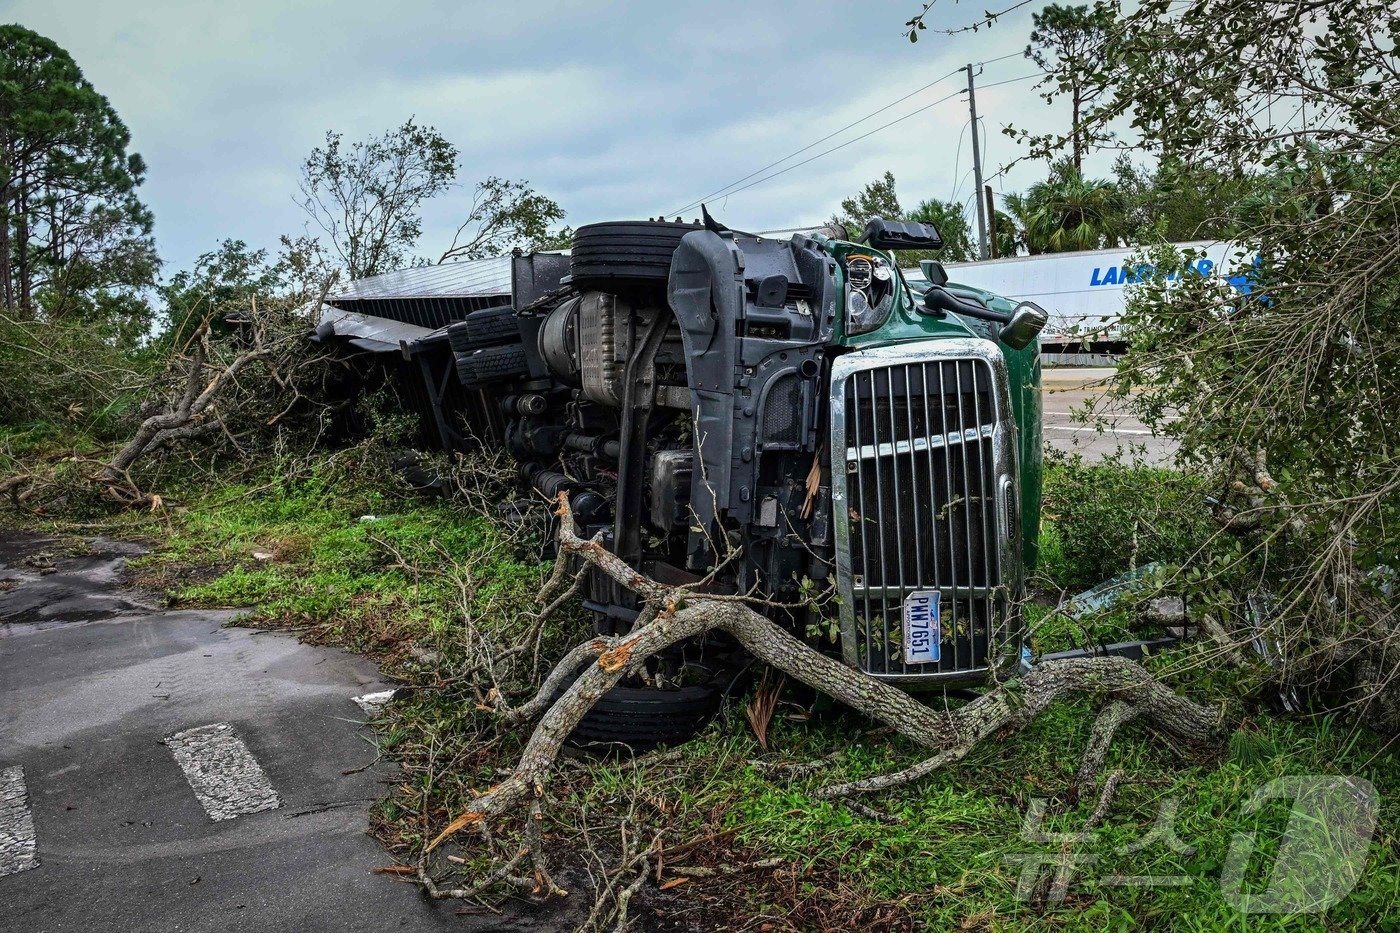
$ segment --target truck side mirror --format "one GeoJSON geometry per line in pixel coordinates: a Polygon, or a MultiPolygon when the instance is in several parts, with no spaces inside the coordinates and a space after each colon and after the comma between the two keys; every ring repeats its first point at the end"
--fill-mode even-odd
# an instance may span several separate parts
{"type": "Polygon", "coordinates": [[[885,220],[876,216],[868,221],[860,237],[856,242],[868,244],[877,249],[889,250],[908,249],[922,249],[937,250],[943,248],[943,242],[939,233],[933,225],[910,221],[906,222],[885,220]]]}
{"type": "Polygon", "coordinates": [[[924,277],[933,285],[942,286],[948,283],[949,277],[941,262],[929,259],[919,261],[919,267],[924,277]]]}
{"type": "Polygon", "coordinates": [[[1036,339],[1048,322],[1048,313],[1034,302],[1024,301],[1017,305],[1013,311],[1009,320],[999,333],[999,341],[1016,350],[1023,349],[1036,339]]]}

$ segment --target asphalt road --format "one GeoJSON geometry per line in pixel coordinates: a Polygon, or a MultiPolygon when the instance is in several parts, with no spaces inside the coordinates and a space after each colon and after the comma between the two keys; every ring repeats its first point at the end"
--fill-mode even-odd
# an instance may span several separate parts
{"type": "Polygon", "coordinates": [[[1101,459],[1121,447],[1138,446],[1145,448],[1145,460],[1158,465],[1169,465],[1175,449],[1171,441],[1155,436],[1146,425],[1111,404],[1104,396],[1115,371],[1111,368],[1047,368],[1042,371],[1043,430],[1046,443],[1057,450],[1082,453],[1089,460],[1101,459]],[[1087,424],[1074,421],[1073,414],[1092,407],[1096,418],[1087,424]]]}
{"type": "Polygon", "coordinates": [[[161,611],[149,598],[120,587],[129,545],[98,541],[91,555],[44,557],[54,543],[0,531],[0,591],[0,931],[297,931],[476,930],[502,928],[497,919],[453,916],[458,905],[425,901],[414,887],[370,871],[393,860],[366,832],[368,810],[395,771],[376,760],[363,712],[351,698],[386,688],[373,664],[344,652],[300,644],[291,636],[225,626],[229,612],[161,611]]]}

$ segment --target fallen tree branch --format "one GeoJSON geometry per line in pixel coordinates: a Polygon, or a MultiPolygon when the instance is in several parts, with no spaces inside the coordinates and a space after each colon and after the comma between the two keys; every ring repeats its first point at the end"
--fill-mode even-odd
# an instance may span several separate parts
{"type": "MultiPolygon", "coordinates": [[[[596,702],[623,679],[641,671],[649,658],[684,640],[711,631],[727,632],[757,659],[859,711],[935,754],[901,771],[823,788],[814,794],[819,799],[836,800],[904,785],[958,760],[992,734],[1024,728],[1056,700],[1087,696],[1105,705],[1080,773],[1096,772],[1118,727],[1134,718],[1182,746],[1214,741],[1221,733],[1222,712],[1181,697],[1133,661],[1117,657],[1072,658],[1042,663],[1021,677],[1002,683],[959,709],[929,707],[908,694],[813,649],[759,613],[745,601],[662,584],[642,574],[603,547],[601,541],[577,536],[566,493],[558,498],[560,555],[571,554],[644,598],[644,606],[632,630],[624,635],[594,638],[573,648],[554,669],[531,701],[502,714],[506,725],[539,719],[516,764],[504,780],[480,795],[433,843],[468,828],[486,836],[492,824],[510,812],[535,806],[542,800],[564,741],[596,702]]],[[[880,819],[885,817],[861,805],[860,810],[880,819]]]]}

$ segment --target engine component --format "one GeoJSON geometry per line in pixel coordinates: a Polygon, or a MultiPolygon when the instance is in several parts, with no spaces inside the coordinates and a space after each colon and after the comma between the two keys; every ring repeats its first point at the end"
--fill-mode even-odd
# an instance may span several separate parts
{"type": "Polygon", "coordinates": [[[544,413],[547,409],[548,403],[545,397],[537,393],[527,393],[519,395],[506,396],[501,403],[502,410],[508,414],[512,413],[521,415],[536,416],[544,413]]]}
{"type": "Polygon", "coordinates": [[[578,336],[577,331],[578,309],[584,299],[580,296],[563,302],[552,309],[539,329],[537,340],[539,354],[551,371],[570,386],[580,387],[579,366],[577,351],[578,336]]]}
{"type": "Polygon", "coordinates": [[[650,522],[656,529],[669,533],[678,527],[683,528],[688,527],[689,507],[694,456],[691,450],[661,450],[652,457],[650,473],[650,522]]]}
{"type": "Polygon", "coordinates": [[[620,456],[620,441],[601,437],[574,433],[565,435],[563,443],[566,448],[583,453],[615,460],[620,456]]]}
{"type": "Polygon", "coordinates": [[[551,311],[540,330],[538,341],[540,355],[553,372],[572,385],[580,387],[588,400],[614,408],[621,404],[626,366],[632,352],[633,332],[631,325],[634,308],[627,300],[609,293],[590,291],[579,297],[564,303],[551,311]]]}

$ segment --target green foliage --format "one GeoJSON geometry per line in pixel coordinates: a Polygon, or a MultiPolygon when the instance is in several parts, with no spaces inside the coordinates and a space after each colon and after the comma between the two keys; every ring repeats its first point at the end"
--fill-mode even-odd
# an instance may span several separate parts
{"type": "Polygon", "coordinates": [[[422,232],[421,204],[451,187],[458,169],[458,150],[432,127],[420,125],[411,118],[397,129],[344,146],[342,134],[328,130],[324,146],[313,149],[301,167],[300,203],[313,222],[325,233],[351,280],[400,268],[412,259],[411,251],[422,232]]]}
{"type": "Polygon", "coordinates": [[[141,334],[150,317],[138,292],[155,281],[158,265],[151,234],[152,216],[134,192],[144,179],[145,166],[139,155],[127,151],[131,136],[111,105],[86,79],[70,55],[51,40],[18,25],[0,26],[0,301],[6,312],[30,319],[39,313],[49,320],[80,319],[115,322],[128,342],[141,334]]]}
{"type": "Polygon", "coordinates": [[[1018,221],[1022,239],[1031,255],[1103,248],[1121,244],[1128,234],[1125,202],[1119,189],[1109,180],[1086,178],[1068,160],[1054,164],[1048,179],[1031,185],[1024,194],[1005,198],[1008,209],[1018,221]]]}
{"type": "Polygon", "coordinates": [[[916,264],[920,259],[930,258],[948,262],[965,262],[976,258],[976,253],[967,219],[958,203],[924,199],[909,213],[904,212],[896,193],[896,179],[888,170],[882,177],[867,184],[856,195],[843,199],[840,211],[829,223],[843,225],[852,237],[857,236],[870,219],[880,217],[889,220],[907,220],[933,224],[944,240],[944,249],[937,251],[904,250],[898,257],[903,264],[916,264]]]}
{"type": "Polygon", "coordinates": [[[1198,555],[1218,531],[1206,505],[1207,487],[1200,480],[1176,471],[1149,467],[1116,457],[1100,463],[1088,463],[1080,456],[1049,451],[1045,460],[1042,544],[1039,571],[1053,587],[1077,592],[1135,567],[1158,561],[1180,565],[1198,555]]]}
{"type": "Polygon", "coordinates": [[[969,223],[960,205],[953,201],[943,201],[929,199],[921,202],[907,215],[906,219],[932,225],[939,231],[944,243],[943,249],[931,257],[947,262],[972,262],[977,255],[969,223]]]}
{"type": "Polygon", "coordinates": [[[1177,158],[1162,159],[1154,169],[1136,165],[1125,154],[1115,162],[1115,182],[1124,202],[1125,224],[1131,240],[1137,242],[1180,242],[1198,240],[1228,241],[1239,233],[1240,218],[1252,212],[1248,204],[1264,180],[1243,172],[1226,175],[1217,170],[1177,158]]]}
{"type": "Polygon", "coordinates": [[[831,223],[844,225],[855,237],[871,218],[897,219],[904,215],[895,191],[895,178],[892,172],[886,171],[882,177],[867,184],[855,195],[842,200],[839,213],[833,216],[831,223]]]}
{"type": "Polygon", "coordinates": [[[267,472],[271,480],[218,485],[205,491],[191,486],[186,508],[165,528],[159,549],[139,563],[139,572],[169,588],[175,605],[247,607],[247,618],[261,624],[310,627],[313,639],[369,652],[391,665],[397,675],[413,679],[424,665],[433,670],[438,652],[445,664],[462,662],[463,638],[504,638],[531,622],[528,613],[545,571],[527,541],[507,534],[504,527],[456,503],[412,497],[386,468],[390,452],[371,445],[302,469],[292,462],[275,462],[267,472]],[[486,635],[471,630],[475,619],[486,625],[486,635]]]}
{"type": "Polygon", "coordinates": [[[566,212],[551,199],[532,190],[527,182],[506,180],[492,176],[477,184],[470,209],[454,235],[452,242],[437,261],[444,262],[459,259],[476,259],[509,253],[513,248],[527,248],[538,251],[567,248],[572,240],[572,231],[568,228],[551,231],[550,225],[564,218],[566,212]]]}
{"type": "MultiPolygon", "coordinates": [[[[414,254],[422,232],[422,205],[455,185],[460,166],[458,149],[432,127],[419,125],[411,118],[395,130],[344,146],[341,133],[327,132],[325,146],[315,148],[302,165],[299,202],[313,222],[327,235],[332,249],[351,280],[425,262],[414,254]]],[[[571,230],[550,230],[566,214],[555,201],[532,190],[527,182],[490,177],[478,183],[466,214],[437,262],[501,255],[516,247],[554,248],[571,238],[571,230]]]]}
{"type": "MultiPolygon", "coordinates": [[[[40,435],[58,437],[70,432],[112,441],[128,429],[141,401],[141,390],[155,362],[150,352],[132,352],[110,336],[110,331],[84,322],[64,320],[41,324],[17,321],[0,315],[0,426],[40,431],[40,435]]],[[[0,477],[9,472],[0,467],[0,477]]]]}
{"type": "Polygon", "coordinates": [[[526,248],[527,252],[546,252],[566,250],[571,248],[574,236],[574,229],[568,225],[554,230],[548,230],[534,239],[526,248]]]}
{"type": "Polygon", "coordinates": [[[226,332],[228,328],[224,317],[248,313],[256,302],[298,305],[313,301],[336,277],[318,242],[303,238],[296,240],[283,236],[280,250],[273,256],[267,249],[252,249],[243,240],[225,240],[213,251],[200,255],[191,269],[178,271],[158,290],[164,306],[163,321],[167,339],[179,342],[193,334],[200,324],[208,321],[216,331],[226,332]]]}
{"type": "Polygon", "coordinates": [[[1052,3],[1032,14],[1032,29],[1025,55],[1048,75],[1041,85],[1051,87],[1042,95],[1048,104],[1062,96],[1068,98],[1071,107],[1070,122],[1071,163],[1076,172],[1082,171],[1083,156],[1091,147],[1107,140],[1110,136],[1100,128],[1085,124],[1082,118],[1086,109],[1108,89],[1103,84],[1092,79],[1102,68],[1102,48],[1107,34],[1113,24],[1115,12],[1109,3],[1096,2],[1092,5],[1070,6],[1052,3]]]}

